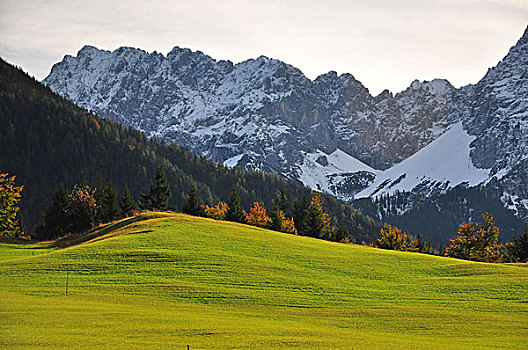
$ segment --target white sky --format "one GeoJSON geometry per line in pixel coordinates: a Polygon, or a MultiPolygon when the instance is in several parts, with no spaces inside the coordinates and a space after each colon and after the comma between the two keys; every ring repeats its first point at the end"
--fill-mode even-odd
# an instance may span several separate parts
{"type": "Polygon", "coordinates": [[[229,59],[235,63],[262,55],[282,60],[299,68],[311,79],[332,70],[351,73],[375,95],[386,88],[394,92],[403,91],[414,79],[427,80],[446,77],[455,87],[476,82],[486,73],[488,67],[496,65],[521,36],[528,23],[528,0],[281,0],[180,0],[172,1],[150,0],[73,0],[69,1],[23,0],[0,0],[0,56],[41,80],[46,76],[54,63],[60,61],[65,54],[75,55],[83,45],[90,44],[100,48],[112,50],[122,46],[131,46],[166,54],[175,46],[186,47],[204,52],[216,59],[229,59]]]}

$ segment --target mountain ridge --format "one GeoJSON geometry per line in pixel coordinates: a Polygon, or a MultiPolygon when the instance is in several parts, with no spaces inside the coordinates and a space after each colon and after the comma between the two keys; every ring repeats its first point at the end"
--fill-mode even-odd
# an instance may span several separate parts
{"type": "MultiPolygon", "coordinates": [[[[101,189],[107,181],[112,181],[121,195],[127,185],[133,198],[139,199],[141,193],[147,193],[157,167],[163,166],[173,195],[168,203],[171,208],[181,208],[191,187],[195,183],[202,204],[212,205],[229,198],[232,186],[237,188],[243,208],[248,208],[256,201],[263,202],[266,207],[271,208],[273,196],[283,189],[293,205],[293,199],[311,198],[312,191],[299,183],[276,176],[238,168],[230,168],[193,153],[175,144],[167,144],[155,139],[148,139],[144,133],[100,117],[59,96],[23,72],[0,59],[0,124],[5,126],[0,131],[0,170],[17,176],[17,183],[25,186],[21,201],[21,212],[29,230],[35,224],[56,189],[62,186],[70,188],[75,184],[87,184],[101,189]]],[[[346,205],[329,195],[323,195],[324,207],[335,218],[334,225],[346,225],[358,240],[373,240],[381,224],[361,214],[350,205],[346,205]]]]}
{"type": "MultiPolygon", "coordinates": [[[[362,171],[350,172],[322,165],[337,150],[378,171],[384,171],[407,159],[429,145],[455,124],[461,122],[465,132],[474,138],[469,145],[470,162],[477,168],[490,169],[488,179],[478,184],[480,190],[490,193],[524,220],[528,220],[528,175],[525,171],[528,151],[528,56],[528,27],[517,43],[497,65],[489,70],[479,82],[456,88],[443,78],[420,82],[415,80],[404,90],[394,94],[386,90],[375,96],[350,73],[338,75],[332,71],[310,80],[298,69],[281,61],[262,56],[235,64],[229,61],[217,61],[201,52],[176,47],[166,56],[130,48],[102,51],[92,47],[83,48],[75,58],[70,56],[55,65],[44,83],[63,96],[86,108],[92,109],[102,116],[145,131],[148,136],[184,145],[193,151],[229,165],[256,169],[299,181],[316,189],[332,193],[345,201],[353,201],[356,194],[372,184],[377,174],[362,171]],[[308,166],[317,153],[318,165],[308,166]]],[[[418,193],[429,198],[445,194],[445,180],[436,184],[420,183],[418,193]]]]}

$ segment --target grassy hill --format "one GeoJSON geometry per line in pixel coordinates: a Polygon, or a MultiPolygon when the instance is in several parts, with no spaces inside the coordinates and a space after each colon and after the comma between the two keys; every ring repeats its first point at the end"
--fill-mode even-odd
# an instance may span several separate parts
{"type": "Polygon", "coordinates": [[[28,244],[0,243],[0,348],[157,348],[190,349],[307,348],[389,348],[480,349],[485,348],[526,349],[528,342],[528,269],[513,265],[496,265],[334,243],[279,233],[243,225],[187,216],[182,214],[150,213],[109,225],[83,239],[62,242],[58,245],[74,244],[66,248],[58,248],[51,244],[28,244]],[[65,295],[66,271],[69,267],[69,295],[65,295]]]}

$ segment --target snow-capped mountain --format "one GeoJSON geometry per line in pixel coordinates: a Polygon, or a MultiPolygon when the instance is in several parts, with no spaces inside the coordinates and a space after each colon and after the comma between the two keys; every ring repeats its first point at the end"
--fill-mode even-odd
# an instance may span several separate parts
{"type": "MultiPolygon", "coordinates": [[[[157,53],[149,54],[139,49],[123,48],[110,52],[86,46],[74,57],[66,56],[63,61],[55,65],[44,82],[55,91],[80,105],[108,118],[144,131],[150,136],[178,143],[218,161],[234,166],[245,166],[297,179],[316,188],[330,189],[342,199],[350,200],[358,189],[358,184],[350,186],[350,178],[353,174],[348,169],[320,168],[321,173],[306,172],[307,155],[320,151],[328,155],[338,150],[374,168],[383,169],[409,156],[440,135],[449,124],[448,102],[455,89],[446,81],[414,82],[409,89],[395,96],[385,92],[375,97],[370,95],[367,89],[350,74],[338,75],[333,71],[310,82],[298,69],[279,61],[262,57],[235,65],[227,61],[216,61],[200,52],[193,52],[187,49],[174,48],[166,57],[157,53]]],[[[357,176],[362,187],[373,178],[362,170],[357,176]]]]}
{"type": "Polygon", "coordinates": [[[312,81],[296,68],[283,62],[263,56],[236,64],[228,61],[218,61],[202,53],[176,47],[166,55],[124,47],[111,52],[85,45],[75,57],[67,56],[54,66],[44,83],[55,91],[83,107],[93,110],[102,116],[142,130],[149,136],[175,142],[227,165],[253,168],[298,180],[315,189],[332,193],[344,200],[393,194],[402,191],[418,192],[429,199],[458,187],[477,188],[491,192],[520,217],[528,220],[528,27],[521,39],[497,66],[489,70],[479,83],[456,89],[447,80],[415,81],[405,90],[394,95],[386,90],[375,97],[350,74],[327,73],[312,81]]]}
{"type": "Polygon", "coordinates": [[[463,128],[461,121],[451,125],[445,133],[408,158],[377,175],[374,182],[357,194],[355,198],[373,197],[384,195],[392,195],[398,192],[412,192],[418,185],[430,184],[430,188],[436,190],[440,189],[445,190],[464,184],[471,187],[481,184],[489,178],[490,169],[482,169],[475,167],[470,156],[471,144],[477,137],[469,135],[463,128]]]}

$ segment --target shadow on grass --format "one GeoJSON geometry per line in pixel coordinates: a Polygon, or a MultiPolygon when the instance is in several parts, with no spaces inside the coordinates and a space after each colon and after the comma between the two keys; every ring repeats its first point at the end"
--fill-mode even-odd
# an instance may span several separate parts
{"type": "MultiPolygon", "coordinates": [[[[24,245],[31,244],[35,244],[36,242],[37,241],[26,239],[20,239],[16,238],[4,237],[0,236],[0,243],[17,244],[24,245]]],[[[28,248],[31,249],[40,249],[40,247],[36,247],[34,248],[28,248]]]]}
{"type": "Polygon", "coordinates": [[[53,242],[51,246],[58,248],[63,248],[83,243],[105,235],[109,233],[117,230],[133,223],[146,220],[154,218],[152,216],[140,215],[129,218],[123,220],[118,222],[106,224],[93,229],[85,233],[74,235],[68,235],[60,238],[53,242]]]}

